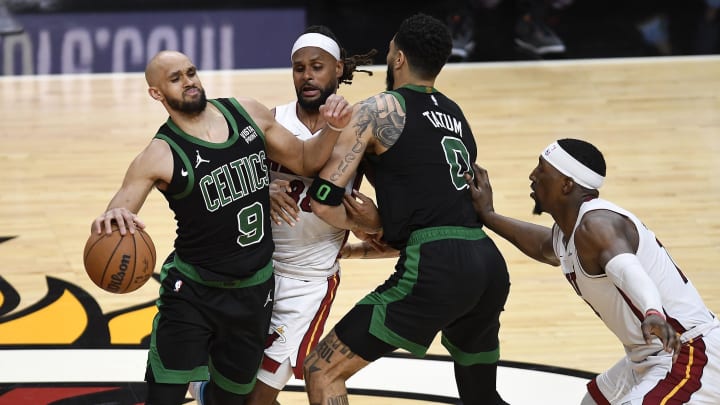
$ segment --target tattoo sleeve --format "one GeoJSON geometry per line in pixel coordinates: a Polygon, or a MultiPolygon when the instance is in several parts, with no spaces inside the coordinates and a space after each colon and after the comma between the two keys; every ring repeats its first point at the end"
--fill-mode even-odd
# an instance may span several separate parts
{"type": "Polygon", "coordinates": [[[363,101],[358,113],[357,125],[359,132],[364,132],[369,128],[374,136],[381,144],[387,148],[391,147],[396,142],[404,127],[406,117],[404,112],[400,109],[397,101],[392,95],[386,94],[381,94],[363,101]]]}
{"type": "Polygon", "coordinates": [[[353,358],[355,356],[353,352],[337,338],[337,336],[332,330],[326,337],[322,339],[306,359],[305,362],[309,365],[308,369],[310,373],[314,373],[323,369],[323,368],[332,364],[333,356],[337,354],[337,355],[349,358],[353,358]]]}
{"type": "Polygon", "coordinates": [[[387,94],[379,94],[360,103],[353,126],[355,134],[355,142],[350,151],[346,153],[329,179],[335,181],[348,171],[352,162],[362,159],[365,150],[366,142],[363,137],[368,129],[383,147],[389,148],[397,141],[404,127],[405,121],[405,115],[394,96],[387,94]]]}

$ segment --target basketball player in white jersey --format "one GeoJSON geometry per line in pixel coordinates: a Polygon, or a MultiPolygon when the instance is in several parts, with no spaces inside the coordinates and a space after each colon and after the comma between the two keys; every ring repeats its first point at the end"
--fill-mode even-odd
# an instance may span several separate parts
{"type": "Polygon", "coordinates": [[[503,216],[494,211],[491,186],[486,171],[475,164],[475,183],[469,181],[476,210],[486,226],[512,243],[531,258],[560,268],[573,288],[623,344],[627,356],[591,381],[581,405],[602,404],[634,405],[677,404],[720,404],[720,323],[714,313],[706,307],[697,290],[682,272],[656,237],[636,216],[612,203],[599,198],[599,189],[603,183],[606,170],[603,155],[591,144],[577,139],[562,139],[551,144],[541,153],[537,167],[529,174],[536,215],[546,211],[556,223],[550,228],[503,216]]]}
{"type": "MultiPolygon", "coordinates": [[[[397,257],[397,251],[368,242],[347,244],[348,231],[329,225],[311,212],[309,198],[306,193],[314,179],[298,175],[274,162],[270,162],[272,183],[271,188],[271,216],[273,223],[275,291],[271,324],[263,362],[257,376],[258,380],[247,401],[248,405],[266,405],[277,404],[277,396],[291,378],[303,379],[302,366],[304,358],[322,337],[325,324],[340,281],[338,258],[397,257]]],[[[351,83],[357,65],[370,63],[375,52],[347,57],[330,30],[323,26],[310,26],[296,41],[291,52],[293,79],[298,99],[274,108],[275,119],[302,140],[316,136],[325,125],[318,108],[332,94],[336,93],[340,83],[351,83]]],[[[354,196],[366,204],[347,199],[357,208],[374,208],[373,201],[356,191],[354,196]]],[[[349,195],[359,187],[362,174],[358,174],[346,189],[349,195]]],[[[201,383],[193,383],[190,392],[198,399],[196,391],[203,389],[201,383]]]]}

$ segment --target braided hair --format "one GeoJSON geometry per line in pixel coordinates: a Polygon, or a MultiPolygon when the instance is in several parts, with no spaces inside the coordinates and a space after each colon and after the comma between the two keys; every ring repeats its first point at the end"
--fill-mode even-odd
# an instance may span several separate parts
{"type": "Polygon", "coordinates": [[[353,79],[354,72],[359,72],[366,73],[372,77],[372,71],[359,69],[356,67],[363,65],[371,65],[373,62],[373,56],[377,54],[377,49],[372,49],[364,54],[347,56],[347,52],[341,45],[334,33],[327,27],[323,25],[312,25],[305,30],[303,34],[310,33],[316,33],[324,35],[334,40],[338,45],[340,49],[340,55],[341,59],[344,63],[343,73],[339,79],[337,84],[351,84],[353,79]]]}

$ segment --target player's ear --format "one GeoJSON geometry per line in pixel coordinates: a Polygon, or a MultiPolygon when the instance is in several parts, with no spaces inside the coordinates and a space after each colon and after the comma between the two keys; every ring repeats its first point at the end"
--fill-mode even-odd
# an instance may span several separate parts
{"type": "Polygon", "coordinates": [[[403,51],[402,50],[398,50],[393,62],[394,66],[394,68],[398,69],[403,66],[402,65],[406,63],[406,58],[403,51]]]}
{"type": "Polygon", "coordinates": [[[153,87],[149,87],[148,90],[148,94],[154,99],[158,101],[161,101],[163,98],[162,94],[157,88],[153,87]]]}
{"type": "Polygon", "coordinates": [[[342,76],[344,71],[344,61],[342,60],[338,60],[336,64],[336,76],[339,81],[342,76]]]}

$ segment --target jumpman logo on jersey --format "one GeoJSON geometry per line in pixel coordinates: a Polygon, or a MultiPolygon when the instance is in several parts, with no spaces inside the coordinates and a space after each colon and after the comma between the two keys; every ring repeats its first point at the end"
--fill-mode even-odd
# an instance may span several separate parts
{"type": "Polygon", "coordinates": [[[268,303],[272,302],[273,300],[271,294],[272,296],[272,290],[269,290],[265,302],[266,303],[262,306],[265,307],[266,307],[268,303]]]}
{"type": "Polygon", "coordinates": [[[199,165],[204,162],[206,163],[210,163],[210,161],[202,158],[199,153],[199,150],[196,150],[196,161],[195,168],[198,168],[199,165]]]}

